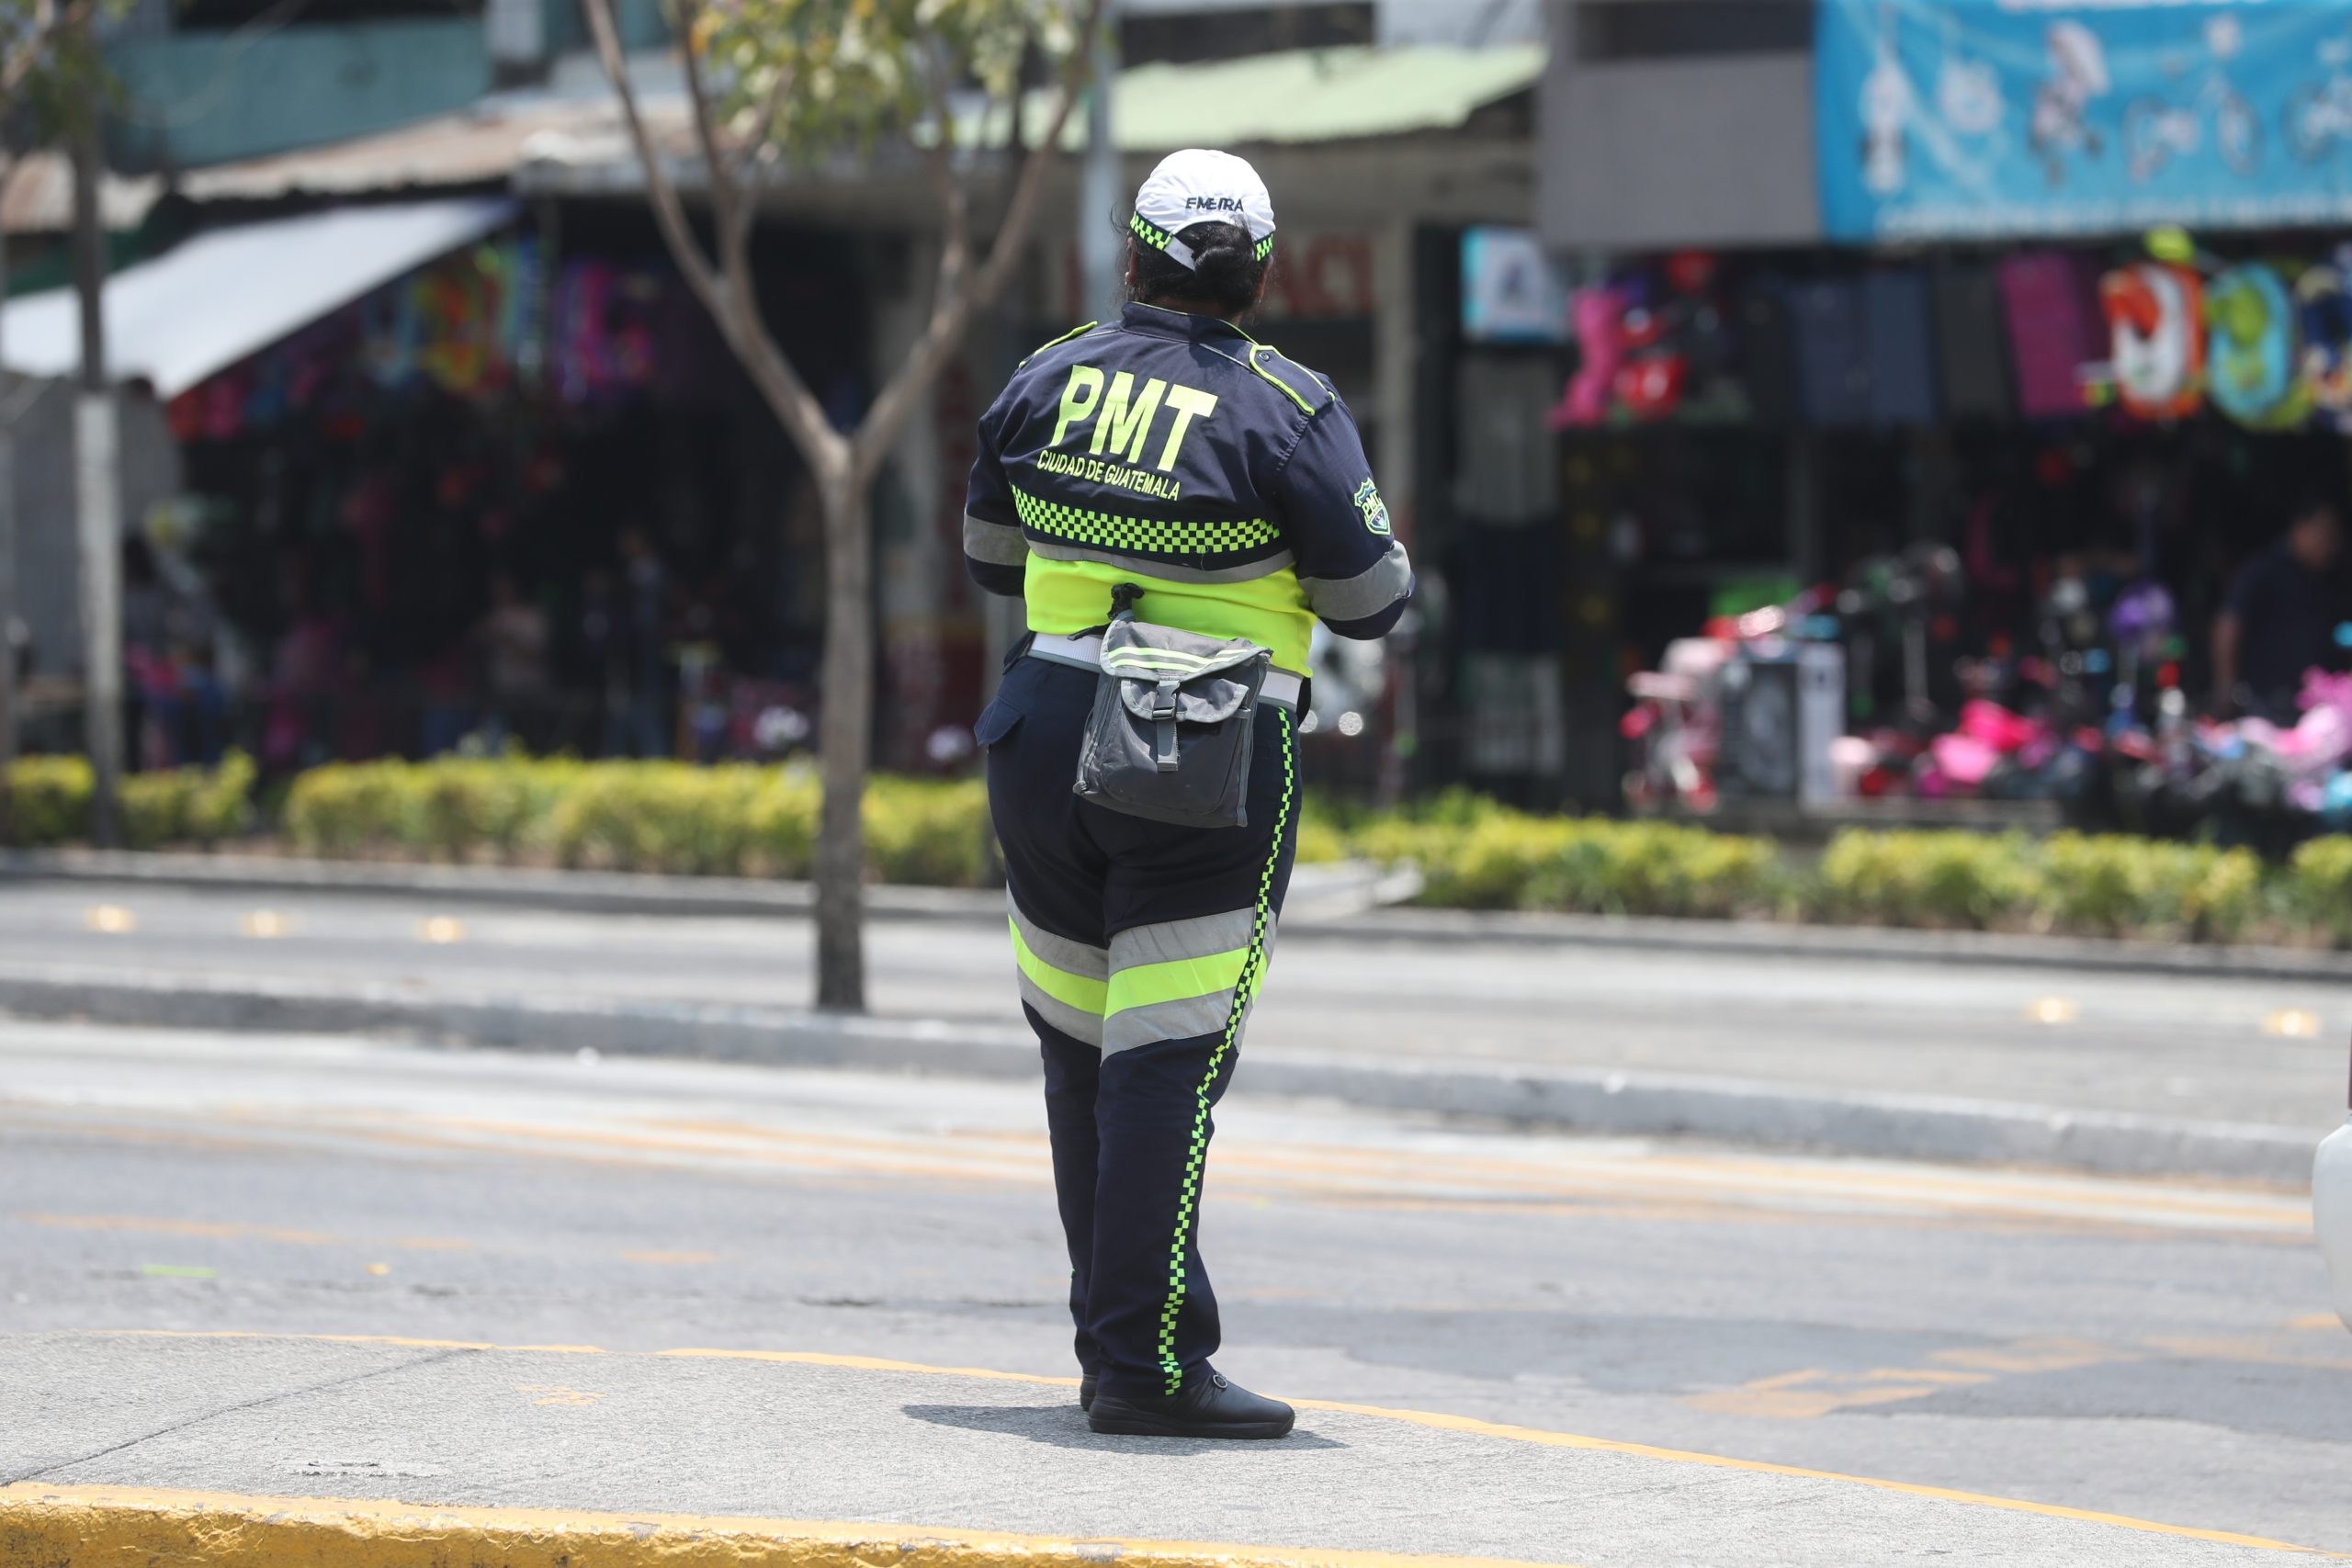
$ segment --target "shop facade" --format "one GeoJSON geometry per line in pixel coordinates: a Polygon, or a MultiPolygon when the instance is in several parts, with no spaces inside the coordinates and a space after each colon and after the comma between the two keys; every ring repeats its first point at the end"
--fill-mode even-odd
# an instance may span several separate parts
{"type": "MultiPolygon", "coordinates": [[[[164,767],[242,746],[273,776],[323,761],[521,744],[537,752],[703,758],[783,754],[811,735],[823,613],[820,520],[797,461],[673,269],[643,209],[625,201],[532,203],[477,195],[277,210],[209,231],[109,284],[118,363],[132,407],[156,407],[174,483],[131,498],[125,544],[125,656],[135,762],[164,767]],[[187,299],[199,283],[216,309],[200,329],[140,309],[141,297],[187,299]],[[288,275],[345,280],[300,298],[288,275]]],[[[851,411],[865,398],[868,265],[841,236],[777,228],[759,235],[754,265],[788,349],[833,406],[851,411]]],[[[13,352],[40,353],[46,301],[11,309],[13,352]]],[[[63,505],[32,513],[31,544],[60,533],[63,505]]],[[[54,637],[48,661],[65,667],[77,645],[54,637]]]]}
{"type": "MultiPolygon", "coordinates": [[[[2216,652],[2215,626],[2244,616],[2246,576],[2302,510],[2346,504],[2346,242],[2352,239],[2352,154],[2339,167],[2326,62],[2352,58],[2352,8],[2332,1],[2006,9],[1927,1],[1758,7],[1733,50],[1707,48],[1715,6],[1555,6],[1540,220],[1566,288],[1575,351],[1547,422],[1557,434],[1556,548],[1578,560],[1558,598],[1560,621],[1593,631],[1553,644],[1572,691],[1567,727],[1614,760],[1560,791],[1596,805],[1831,820],[1866,815],[2288,835],[2352,804],[2343,773],[2352,708],[2327,675],[2352,659],[2351,609],[2332,608],[2302,662],[2320,675],[2256,691],[2216,652]],[[1662,116],[1700,90],[1744,107],[1729,178],[1805,179],[1766,213],[1740,201],[1682,201],[1677,164],[1702,150],[1662,116]],[[1639,167],[1639,200],[1591,142],[1597,104],[1623,110],[1611,137],[1639,167]]],[[[2342,555],[2309,568],[2308,605],[2346,606],[2342,555]]]]}

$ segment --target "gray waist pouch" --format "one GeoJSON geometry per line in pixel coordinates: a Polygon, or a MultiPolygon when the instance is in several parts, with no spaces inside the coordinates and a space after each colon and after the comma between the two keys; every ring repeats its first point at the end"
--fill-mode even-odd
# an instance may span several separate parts
{"type": "Polygon", "coordinates": [[[1104,635],[1101,675],[1082,744],[1074,790],[1080,796],[1129,816],[1201,828],[1245,826],[1257,704],[1272,655],[1254,643],[1205,637],[1123,617],[1114,619],[1104,635]]]}

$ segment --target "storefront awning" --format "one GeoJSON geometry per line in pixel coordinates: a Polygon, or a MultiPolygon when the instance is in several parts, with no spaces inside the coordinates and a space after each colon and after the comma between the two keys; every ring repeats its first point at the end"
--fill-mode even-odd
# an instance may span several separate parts
{"type": "MultiPolygon", "coordinates": [[[[514,204],[503,199],[456,199],[408,204],[351,208],[207,231],[159,257],[117,273],[105,287],[106,335],[110,374],[118,380],[143,380],[168,399],[390,281],[487,233],[511,218],[514,204]]],[[[45,378],[74,375],[80,365],[79,317],[72,290],[52,290],[9,302],[0,321],[0,362],[17,373],[45,378]]]]}

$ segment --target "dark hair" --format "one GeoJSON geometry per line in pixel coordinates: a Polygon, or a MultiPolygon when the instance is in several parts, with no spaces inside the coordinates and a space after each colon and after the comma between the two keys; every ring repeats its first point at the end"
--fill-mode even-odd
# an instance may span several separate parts
{"type": "Polygon", "coordinates": [[[2341,521],[2341,512],[2332,495],[2324,490],[2313,488],[2298,492],[2292,498],[2292,503],[2286,515],[2290,527],[2295,527],[2324,513],[2341,521]]]}
{"type": "Polygon", "coordinates": [[[1130,240],[1136,261],[1135,299],[1148,304],[1170,298],[1210,306],[1227,319],[1240,317],[1256,305],[1272,252],[1262,256],[1244,228],[1225,221],[1204,221],[1181,230],[1176,238],[1193,252],[1195,266],[1188,268],[1161,251],[1137,240],[1130,240]]]}

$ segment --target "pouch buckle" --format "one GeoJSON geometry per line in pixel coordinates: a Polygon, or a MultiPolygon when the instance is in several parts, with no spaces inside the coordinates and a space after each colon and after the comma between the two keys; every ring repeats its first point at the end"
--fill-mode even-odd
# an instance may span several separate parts
{"type": "Polygon", "coordinates": [[[1176,773],[1179,768],[1178,733],[1176,720],[1180,682],[1175,677],[1163,677],[1153,689],[1150,716],[1157,726],[1154,759],[1158,771],[1162,773],[1176,773]]]}

